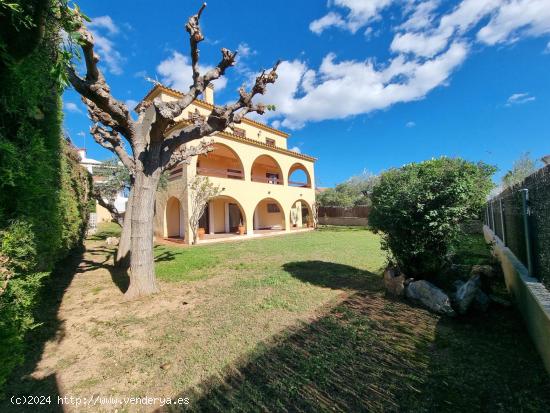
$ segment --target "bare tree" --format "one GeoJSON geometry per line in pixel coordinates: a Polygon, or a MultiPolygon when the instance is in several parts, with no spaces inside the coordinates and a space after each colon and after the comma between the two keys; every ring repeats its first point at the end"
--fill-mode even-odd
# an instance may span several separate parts
{"type": "Polygon", "coordinates": [[[313,228],[317,228],[318,224],[318,216],[319,208],[320,204],[318,202],[314,202],[311,206],[312,214],[313,228]]]}
{"type": "Polygon", "coordinates": [[[110,213],[113,220],[117,223],[122,226],[123,222],[123,213],[119,211],[115,203],[118,195],[122,192],[130,189],[130,177],[127,168],[118,161],[118,158],[103,161],[100,165],[94,167],[93,176],[102,179],[94,181],[92,195],[100,205],[106,209],[110,213]]]}
{"type": "Polygon", "coordinates": [[[191,205],[189,217],[189,222],[192,232],[192,244],[196,244],[197,240],[197,233],[199,226],[199,222],[203,215],[208,201],[217,196],[223,191],[218,185],[214,185],[207,177],[196,175],[188,184],[188,191],[191,205]]]}
{"type": "Polygon", "coordinates": [[[185,27],[189,35],[192,69],[192,83],[186,93],[177,101],[163,102],[159,97],[150,102],[143,102],[139,107],[137,120],[133,120],[126,105],[113,97],[102,72],[98,66],[99,58],[95,52],[93,36],[84,24],[85,18],[77,8],[73,10],[79,23],[76,29],[87,72],[83,78],[78,74],[74,65],[69,65],[67,69],[69,81],[87,106],[89,115],[93,123],[91,133],[97,143],[116,154],[129,171],[132,183],[131,192],[131,215],[127,221],[130,226],[127,230],[131,235],[130,250],[130,284],[125,296],[130,299],[158,292],[154,269],[153,244],[153,226],[155,193],[162,172],[182,162],[188,161],[190,157],[207,152],[211,148],[205,141],[189,147],[189,143],[223,130],[235,123],[240,123],[246,114],[254,112],[262,114],[269,108],[265,105],[253,102],[255,96],[265,94],[268,84],[276,82],[278,62],[268,71],[262,71],[249,91],[241,86],[238,100],[231,104],[214,106],[208,117],[189,123],[172,135],[166,137],[166,130],[175,124],[175,119],[200,95],[210,83],[224,75],[226,69],[235,64],[236,52],[221,48],[222,59],[215,67],[203,74],[199,70],[199,44],[204,38],[199,25],[201,15],[206,6],[205,2],[196,14],[189,18],[185,27]],[[125,149],[122,135],[126,138],[131,148],[131,153],[125,149]]]}

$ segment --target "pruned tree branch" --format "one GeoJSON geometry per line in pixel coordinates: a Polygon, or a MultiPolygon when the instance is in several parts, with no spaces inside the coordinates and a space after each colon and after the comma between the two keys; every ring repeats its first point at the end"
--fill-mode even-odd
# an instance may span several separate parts
{"type": "Polygon", "coordinates": [[[124,148],[124,145],[122,140],[118,133],[114,130],[108,130],[98,124],[98,120],[91,118],[95,123],[90,127],[90,132],[96,142],[105,148],[116,154],[127,169],[132,176],[135,171],[135,164],[124,148]]]}
{"type": "Polygon", "coordinates": [[[249,92],[242,86],[239,92],[240,96],[238,100],[232,104],[221,106],[215,106],[206,121],[200,122],[196,122],[185,127],[176,135],[165,140],[164,145],[168,151],[173,150],[195,139],[225,130],[229,126],[234,123],[240,123],[246,114],[254,112],[262,115],[267,110],[268,106],[264,104],[252,102],[255,96],[265,94],[267,89],[267,85],[275,82],[277,78],[277,71],[280,61],[278,61],[269,72],[263,71],[256,79],[252,88],[249,92]]]}
{"type": "Polygon", "coordinates": [[[213,151],[213,141],[209,141],[201,140],[198,145],[188,147],[184,145],[177,149],[169,157],[167,151],[165,156],[165,161],[163,164],[163,169],[168,170],[181,163],[189,164],[192,157],[207,153],[213,151]]]}
{"type": "Polygon", "coordinates": [[[190,17],[186,25],[186,30],[189,34],[190,40],[191,56],[193,76],[193,82],[188,91],[183,97],[176,101],[172,102],[163,102],[159,100],[155,101],[155,106],[159,115],[163,118],[172,120],[179,116],[206,88],[211,82],[223,76],[227,68],[235,64],[237,52],[233,52],[225,48],[221,48],[222,57],[218,65],[201,76],[199,66],[199,52],[198,45],[204,38],[199,23],[201,14],[206,6],[204,2],[197,14],[190,17]]]}
{"type": "Polygon", "coordinates": [[[126,105],[113,97],[111,94],[110,88],[98,66],[99,57],[94,50],[94,42],[93,35],[84,24],[82,17],[75,11],[80,25],[77,30],[80,37],[79,41],[83,54],[86,67],[86,74],[84,78],[78,75],[73,65],[68,65],[67,70],[69,80],[72,85],[79,94],[92,102],[111,119],[110,127],[124,135],[132,145],[135,137],[134,124],[129,111],[126,105]]]}
{"type": "Polygon", "coordinates": [[[100,205],[108,211],[111,215],[114,220],[120,225],[122,225],[121,219],[122,215],[113,203],[105,201],[99,189],[95,187],[92,193],[93,198],[98,202],[99,206],[100,205]]]}

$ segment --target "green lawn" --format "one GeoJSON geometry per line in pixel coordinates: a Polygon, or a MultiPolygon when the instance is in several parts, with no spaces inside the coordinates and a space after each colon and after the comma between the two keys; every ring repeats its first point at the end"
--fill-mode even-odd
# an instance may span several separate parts
{"type": "MultiPolygon", "coordinates": [[[[194,390],[195,408],[202,411],[248,411],[257,405],[267,410],[282,411],[290,406],[299,411],[541,411],[550,411],[550,381],[516,311],[512,308],[494,307],[485,315],[473,315],[456,319],[442,318],[403,301],[386,298],[382,290],[380,275],[385,260],[377,236],[364,229],[338,229],[332,228],[311,233],[253,241],[212,245],[187,249],[164,247],[157,247],[157,273],[162,280],[173,282],[213,278],[223,272],[233,278],[231,299],[240,307],[250,297],[261,295],[264,290],[270,291],[256,311],[268,311],[276,308],[291,312],[304,312],[326,297],[312,286],[346,291],[341,300],[323,308],[323,314],[297,327],[291,328],[266,343],[259,343],[251,353],[243,355],[238,363],[231,365],[227,374],[215,375],[194,390]]],[[[466,236],[456,254],[456,262],[464,265],[483,264],[491,261],[488,249],[480,236],[466,236]]],[[[228,309],[232,316],[239,316],[239,311],[228,309]]],[[[495,291],[502,291],[502,285],[495,285],[495,291]]]]}
{"type": "MultiPolygon", "coordinates": [[[[26,379],[37,366],[33,363],[17,372],[7,394],[52,394],[89,395],[190,397],[192,410],[208,412],[247,411],[359,412],[364,411],[465,412],[477,411],[550,412],[550,381],[518,315],[514,308],[493,306],[488,313],[452,319],[440,317],[410,303],[384,296],[381,274],[385,261],[378,236],[363,228],[330,228],[276,237],[190,247],[156,245],[156,268],[162,291],[149,298],[123,303],[121,277],[111,263],[113,249],[102,240],[117,233],[115,226],[107,226],[87,242],[87,252],[76,270],[79,275],[52,300],[62,306],[43,321],[57,336],[44,347],[34,346],[45,379],[26,379]]],[[[456,259],[466,266],[491,261],[488,250],[479,237],[469,237],[457,252],[456,259]]],[[[15,411],[9,406],[0,404],[0,411],[15,411]]]]}

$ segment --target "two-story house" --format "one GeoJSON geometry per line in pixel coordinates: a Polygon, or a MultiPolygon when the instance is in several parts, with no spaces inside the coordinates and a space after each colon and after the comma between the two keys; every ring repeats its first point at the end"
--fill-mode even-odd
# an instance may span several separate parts
{"type": "MultiPolygon", "coordinates": [[[[194,157],[189,165],[181,164],[170,170],[167,189],[157,193],[155,224],[155,236],[160,238],[179,239],[186,243],[190,242],[190,229],[188,215],[191,207],[187,189],[188,183],[196,174],[206,176],[223,190],[221,194],[209,202],[200,225],[206,231],[205,239],[237,236],[239,224],[245,226],[245,236],[281,231],[289,231],[306,227],[312,223],[312,206],[315,201],[314,168],[315,158],[287,149],[288,134],[253,120],[245,118],[237,127],[215,134],[207,139],[213,139],[213,151],[207,154],[194,157]]],[[[203,100],[197,99],[187,108],[167,134],[171,136],[198,116],[207,117],[213,107],[214,93],[213,87],[207,87],[203,100]]],[[[180,92],[157,84],[145,97],[145,101],[160,98],[166,101],[178,99],[182,96],[180,92]]]]}

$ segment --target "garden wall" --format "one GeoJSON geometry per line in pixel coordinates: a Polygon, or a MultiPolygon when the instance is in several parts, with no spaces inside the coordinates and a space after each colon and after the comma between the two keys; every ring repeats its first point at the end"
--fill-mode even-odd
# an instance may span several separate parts
{"type": "Polygon", "coordinates": [[[502,242],[488,226],[484,226],[484,234],[486,242],[494,244],[494,254],[500,261],[507,287],[516,305],[520,311],[524,319],[530,335],[537,349],[543,360],[546,370],[550,373],[550,291],[538,280],[530,276],[527,269],[516,257],[509,248],[505,247],[502,242]]]}
{"type": "Polygon", "coordinates": [[[368,206],[342,207],[336,206],[320,206],[318,212],[318,223],[322,225],[349,226],[364,226],[368,225],[368,217],[371,208],[368,206]]]}

